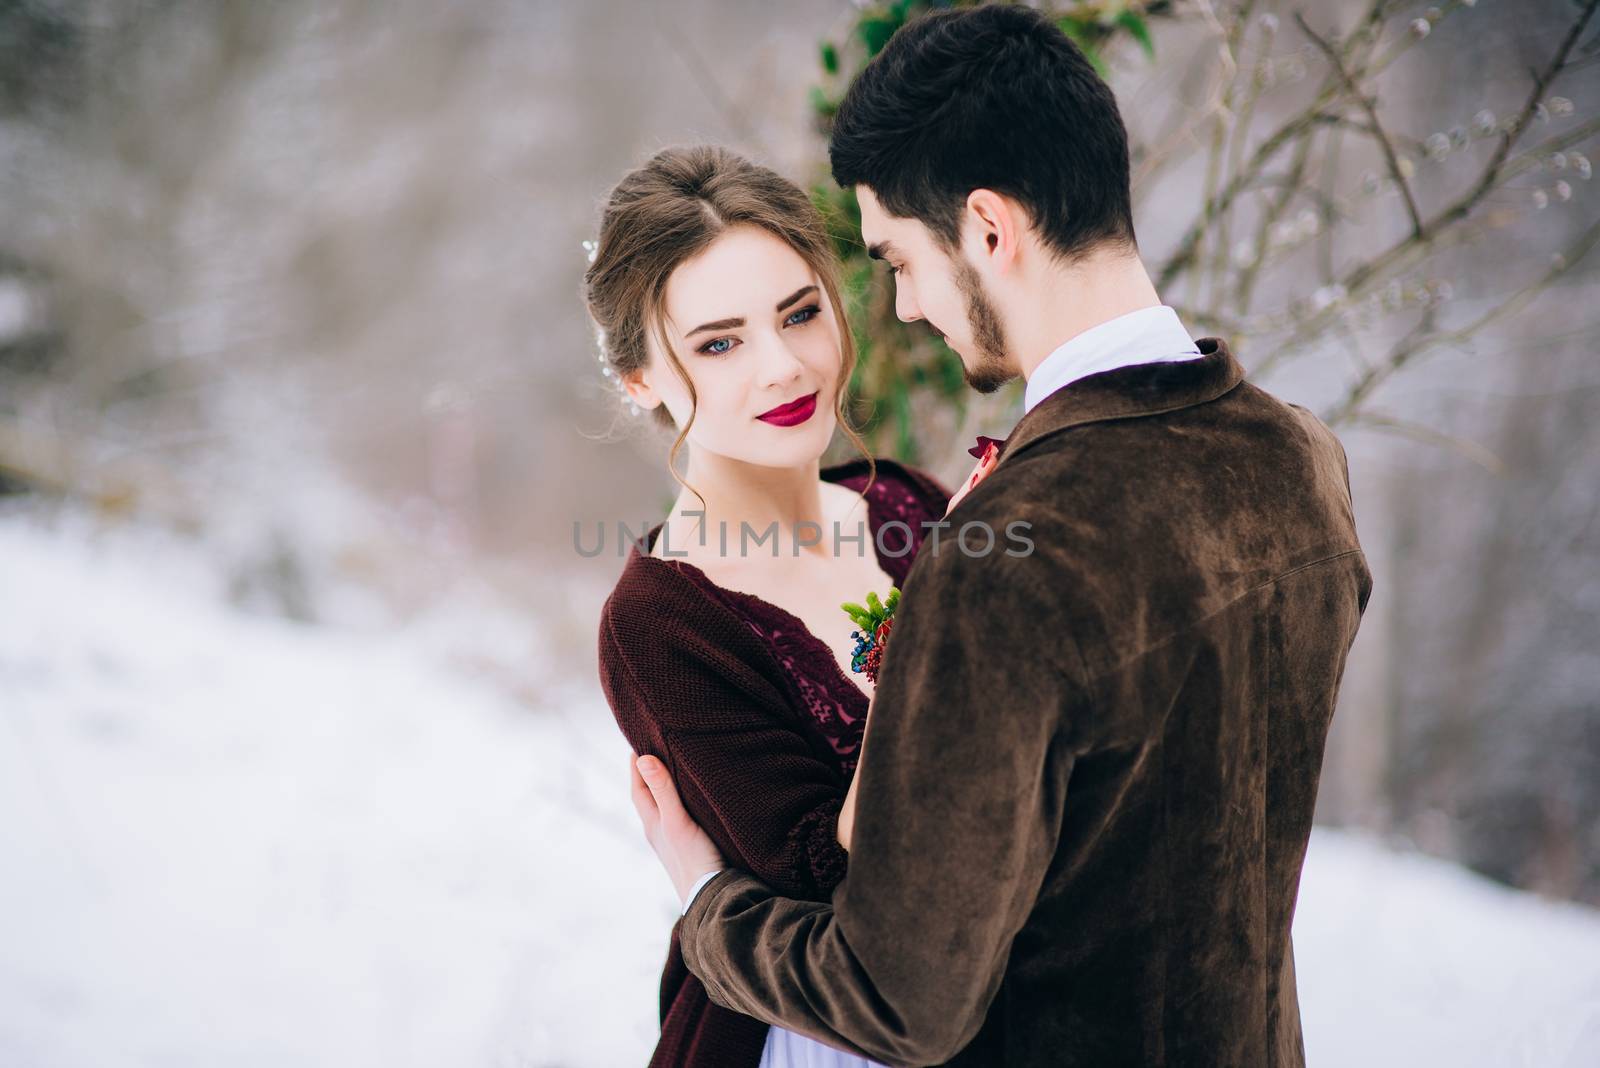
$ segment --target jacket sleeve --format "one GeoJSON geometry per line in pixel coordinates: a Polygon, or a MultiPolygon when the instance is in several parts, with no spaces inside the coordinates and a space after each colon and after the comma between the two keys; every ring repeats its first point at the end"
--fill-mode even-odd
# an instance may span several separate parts
{"type": "Polygon", "coordinates": [[[600,627],[601,684],[622,731],[636,753],[655,755],[667,765],[686,808],[729,860],[793,897],[825,900],[845,873],[847,856],[836,840],[837,819],[849,783],[816,747],[822,743],[803,734],[778,680],[758,666],[765,652],[753,635],[733,621],[709,618],[726,626],[697,628],[663,604],[648,613],[608,602],[600,627]]]}
{"type": "Polygon", "coordinates": [[[1033,568],[1033,556],[965,556],[948,543],[935,553],[925,549],[910,576],[883,667],[862,759],[850,870],[829,904],[793,900],[755,874],[726,869],[703,888],[681,923],[681,946],[685,960],[718,1004],[890,1064],[933,1064],[948,1061],[975,1036],[999,987],[1013,940],[1029,916],[1055,850],[1074,753],[1060,724],[1087,706],[1075,647],[1053,635],[1041,640],[1039,622],[1053,617],[1046,600],[1060,595],[1033,568]],[[1027,655],[996,655],[1006,645],[1027,655]]]}

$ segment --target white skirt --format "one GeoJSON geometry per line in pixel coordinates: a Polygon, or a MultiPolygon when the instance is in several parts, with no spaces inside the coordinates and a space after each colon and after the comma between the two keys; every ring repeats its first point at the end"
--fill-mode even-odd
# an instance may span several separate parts
{"type": "Polygon", "coordinates": [[[848,1053],[777,1026],[770,1026],[759,1068],[886,1068],[882,1064],[853,1053],[848,1053]]]}

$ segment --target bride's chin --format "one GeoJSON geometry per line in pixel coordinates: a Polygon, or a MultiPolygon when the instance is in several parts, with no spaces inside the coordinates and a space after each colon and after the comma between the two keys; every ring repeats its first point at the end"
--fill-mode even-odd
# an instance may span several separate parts
{"type": "Polygon", "coordinates": [[[743,457],[748,462],[774,468],[802,468],[822,460],[832,436],[831,433],[826,437],[802,443],[797,441],[790,446],[757,451],[753,450],[743,457]]]}

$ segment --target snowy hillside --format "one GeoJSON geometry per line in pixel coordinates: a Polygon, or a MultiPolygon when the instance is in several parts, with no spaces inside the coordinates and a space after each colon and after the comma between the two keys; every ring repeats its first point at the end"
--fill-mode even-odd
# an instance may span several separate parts
{"type": "MultiPolygon", "coordinates": [[[[134,1066],[642,1065],[654,1040],[656,980],[675,909],[669,886],[640,837],[625,791],[624,748],[592,680],[578,678],[534,708],[470,663],[475,649],[506,660],[539,648],[535,625],[477,599],[404,629],[354,631],[299,625],[229,609],[203,556],[178,541],[150,534],[97,535],[81,521],[53,526],[15,515],[0,520],[0,1066],[43,1068],[134,1066]]],[[[1389,852],[1363,837],[1320,830],[1312,841],[1297,920],[1298,977],[1312,1065],[1587,1065],[1600,1045],[1600,914],[1505,890],[1440,861],[1389,852]]]]}

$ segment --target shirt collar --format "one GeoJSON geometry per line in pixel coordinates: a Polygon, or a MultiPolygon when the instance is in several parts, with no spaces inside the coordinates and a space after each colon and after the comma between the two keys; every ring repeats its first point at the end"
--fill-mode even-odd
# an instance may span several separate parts
{"type": "Polygon", "coordinates": [[[1024,413],[1032,410],[1039,402],[1062,387],[1087,376],[1131,365],[1185,360],[1200,357],[1199,350],[1173,308],[1164,304],[1139,309],[1111,319],[1085,330],[1058,347],[1039,364],[1027,381],[1024,396],[1024,413]]]}
{"type": "Polygon", "coordinates": [[[1068,429],[1092,423],[1153,415],[1211,402],[1238,386],[1245,379],[1243,370],[1221,337],[1202,337],[1196,343],[1200,356],[1175,360],[1147,360],[1106,373],[1089,375],[1068,389],[1058,389],[1029,412],[1024,413],[1000,449],[1002,465],[1033,444],[1068,429]]]}

